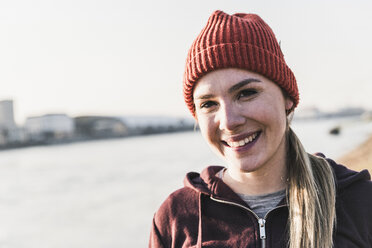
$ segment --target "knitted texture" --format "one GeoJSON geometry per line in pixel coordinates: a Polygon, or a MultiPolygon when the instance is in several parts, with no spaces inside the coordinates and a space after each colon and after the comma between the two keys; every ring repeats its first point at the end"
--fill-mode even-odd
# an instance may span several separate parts
{"type": "Polygon", "coordinates": [[[233,15],[229,15],[221,11],[215,11],[208,20],[207,24],[192,44],[187,56],[183,84],[183,92],[185,101],[192,114],[195,115],[195,110],[193,98],[193,90],[197,81],[203,76],[211,71],[224,68],[239,68],[244,69],[261,74],[281,87],[294,102],[294,109],[299,101],[299,94],[295,77],[293,73],[287,65],[279,45],[272,30],[258,15],[239,13],[233,15]]]}

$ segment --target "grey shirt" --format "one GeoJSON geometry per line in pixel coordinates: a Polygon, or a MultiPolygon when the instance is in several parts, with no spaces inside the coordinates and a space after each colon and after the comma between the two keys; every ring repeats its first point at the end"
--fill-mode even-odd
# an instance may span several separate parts
{"type": "MultiPolygon", "coordinates": [[[[255,196],[243,194],[238,194],[241,198],[244,202],[245,201],[250,208],[258,217],[263,218],[264,218],[267,213],[271,210],[275,208],[279,203],[286,195],[286,191],[285,189],[280,191],[272,193],[261,195],[255,195],[255,196]]],[[[223,174],[226,169],[226,168],[218,172],[218,177],[222,179],[223,178],[223,174]]]]}
{"type": "Polygon", "coordinates": [[[286,195],[286,191],[285,189],[280,191],[272,193],[261,195],[254,195],[256,196],[241,194],[237,194],[245,201],[252,211],[256,213],[258,217],[263,218],[264,218],[267,213],[271,210],[275,208],[279,203],[286,195]]]}

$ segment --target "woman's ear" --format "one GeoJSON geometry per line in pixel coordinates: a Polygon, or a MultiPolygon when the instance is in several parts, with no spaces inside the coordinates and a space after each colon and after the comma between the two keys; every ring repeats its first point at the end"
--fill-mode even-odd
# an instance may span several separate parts
{"type": "Polygon", "coordinates": [[[287,116],[290,112],[292,112],[294,104],[292,100],[288,97],[286,97],[285,100],[285,108],[287,116]]]}
{"type": "Polygon", "coordinates": [[[196,115],[194,121],[195,121],[194,124],[194,131],[196,131],[198,129],[199,125],[198,121],[196,117],[196,115]]]}
{"type": "Polygon", "coordinates": [[[195,104],[194,103],[193,112],[193,116],[195,121],[198,122],[196,110],[195,104]]]}
{"type": "Polygon", "coordinates": [[[194,121],[194,130],[195,132],[198,128],[198,124],[199,126],[196,112],[195,106],[194,108],[194,115],[193,115],[195,123],[194,121]]]}

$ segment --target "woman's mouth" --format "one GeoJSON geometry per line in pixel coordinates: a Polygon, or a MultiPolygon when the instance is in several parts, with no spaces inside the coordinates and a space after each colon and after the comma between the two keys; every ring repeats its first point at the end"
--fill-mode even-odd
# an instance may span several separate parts
{"type": "Polygon", "coordinates": [[[257,139],[261,132],[256,132],[246,137],[239,140],[233,141],[221,141],[227,146],[233,148],[240,148],[246,146],[248,144],[252,143],[257,139]]]}

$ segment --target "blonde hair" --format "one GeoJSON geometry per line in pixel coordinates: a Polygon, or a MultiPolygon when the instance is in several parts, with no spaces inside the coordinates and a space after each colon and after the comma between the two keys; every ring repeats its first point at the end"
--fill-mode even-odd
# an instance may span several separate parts
{"type": "Polygon", "coordinates": [[[335,206],[335,184],[332,169],[325,159],[306,153],[301,143],[296,135],[290,127],[287,131],[287,142],[288,146],[287,153],[287,162],[288,180],[289,186],[287,190],[287,199],[289,206],[289,248],[328,248],[333,246],[333,240],[332,235],[336,219],[335,206]]]}

